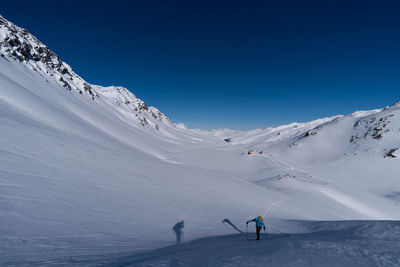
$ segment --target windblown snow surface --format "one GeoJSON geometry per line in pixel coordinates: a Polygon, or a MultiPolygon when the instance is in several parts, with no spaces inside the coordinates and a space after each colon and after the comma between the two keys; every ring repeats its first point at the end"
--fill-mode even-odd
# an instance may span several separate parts
{"type": "MultiPolygon", "coordinates": [[[[105,87],[89,84],[76,74],[49,49],[25,30],[0,17],[0,265],[9,266],[102,266],[184,266],[188,265],[227,266],[399,266],[400,226],[400,163],[400,103],[385,108],[277,127],[250,131],[219,130],[211,131],[193,130],[174,124],[156,108],[148,106],[123,87],[105,87]],[[248,241],[245,234],[237,231],[245,231],[244,222],[258,215],[264,216],[268,234],[260,241],[248,241]],[[175,246],[174,223],[185,220],[183,245],[175,246]],[[227,218],[237,229],[221,222],[227,218]]],[[[251,240],[254,226],[250,224],[251,240]]]]}

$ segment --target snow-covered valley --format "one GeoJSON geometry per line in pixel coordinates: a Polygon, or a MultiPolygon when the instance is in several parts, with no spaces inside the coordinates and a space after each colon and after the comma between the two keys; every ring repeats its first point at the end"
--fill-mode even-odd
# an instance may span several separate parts
{"type": "MultiPolygon", "coordinates": [[[[73,72],[72,68],[32,35],[0,16],[0,265],[62,265],[133,264],[125,261],[136,251],[150,250],[144,257],[158,258],[152,249],[174,244],[175,237],[171,227],[178,221],[185,220],[184,241],[220,235],[230,235],[237,232],[220,221],[227,218],[244,231],[244,221],[262,214],[271,235],[275,229],[300,235],[315,232],[328,224],[326,231],[338,231],[338,242],[343,242],[346,227],[339,227],[334,223],[314,223],[313,230],[303,225],[315,221],[372,220],[400,220],[399,148],[400,144],[400,103],[381,109],[370,111],[359,111],[346,116],[336,116],[305,123],[295,123],[278,127],[248,131],[223,130],[205,131],[190,129],[176,125],[157,109],[148,106],[123,87],[104,87],[90,84],[73,72]]],[[[393,237],[398,242],[398,222],[352,223],[357,230],[367,224],[368,234],[383,234],[379,238],[393,237]]],[[[228,244],[239,247],[224,255],[233,256],[232,252],[244,247],[241,236],[218,237],[214,257],[228,244]]],[[[210,238],[181,246],[182,250],[199,248],[199,260],[209,254],[205,249],[214,239],[210,238]]],[[[374,266],[396,264],[400,257],[390,254],[386,260],[374,262],[374,266]]],[[[282,247],[275,255],[291,244],[290,239],[280,240],[279,236],[271,243],[282,247]]],[[[167,256],[159,260],[139,263],[146,264],[164,265],[174,259],[167,256]]],[[[238,261],[225,262],[234,265],[241,264],[258,265],[250,260],[239,261],[246,255],[238,255],[238,261]]],[[[162,255],[174,254],[178,247],[159,250],[162,255]]],[[[221,261],[202,259],[201,264],[214,264],[223,265],[221,261]]],[[[272,260],[278,266],[295,262],[272,260]]],[[[193,264],[185,253],[183,264],[193,264]]],[[[357,245],[358,236],[352,244],[357,245]]],[[[296,242],[303,237],[294,237],[296,242]]]]}

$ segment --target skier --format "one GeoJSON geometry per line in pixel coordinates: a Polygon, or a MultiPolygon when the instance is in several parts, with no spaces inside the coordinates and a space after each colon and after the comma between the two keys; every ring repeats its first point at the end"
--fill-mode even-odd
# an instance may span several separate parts
{"type": "Polygon", "coordinates": [[[178,246],[181,242],[181,236],[183,235],[182,228],[184,228],[184,221],[182,221],[177,223],[172,227],[174,228],[172,228],[176,235],[176,243],[178,246]]]}
{"type": "Polygon", "coordinates": [[[263,221],[263,217],[262,216],[258,216],[253,219],[246,222],[246,225],[248,225],[248,223],[254,221],[256,224],[256,232],[257,236],[256,240],[260,240],[260,232],[262,228],[265,230],[265,225],[263,221]]]}

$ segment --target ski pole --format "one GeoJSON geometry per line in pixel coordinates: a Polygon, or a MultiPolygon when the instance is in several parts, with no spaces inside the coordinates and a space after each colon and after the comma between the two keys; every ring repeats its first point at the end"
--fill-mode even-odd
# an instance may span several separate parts
{"type": "Polygon", "coordinates": [[[246,237],[248,241],[248,225],[246,221],[246,237]]]}
{"type": "Polygon", "coordinates": [[[264,227],[265,238],[267,241],[267,234],[265,229],[264,227]]]}

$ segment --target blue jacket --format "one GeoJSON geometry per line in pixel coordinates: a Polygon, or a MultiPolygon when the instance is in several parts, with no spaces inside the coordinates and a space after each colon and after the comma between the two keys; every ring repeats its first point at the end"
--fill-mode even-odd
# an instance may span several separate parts
{"type": "Polygon", "coordinates": [[[265,227],[265,224],[262,222],[264,221],[262,221],[257,217],[256,217],[253,219],[248,221],[248,223],[253,221],[256,222],[256,226],[262,227],[260,226],[265,227]]]}

